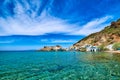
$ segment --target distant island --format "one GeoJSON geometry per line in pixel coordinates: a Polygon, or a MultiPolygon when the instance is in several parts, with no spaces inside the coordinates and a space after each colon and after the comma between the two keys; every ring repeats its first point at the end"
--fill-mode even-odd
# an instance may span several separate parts
{"type": "Polygon", "coordinates": [[[53,46],[45,46],[41,49],[39,50],[42,51],[69,51],[73,50],[78,51],[89,51],[93,52],[100,51],[115,52],[120,53],[119,49],[120,51],[120,19],[118,19],[115,23],[114,21],[110,23],[112,24],[106,27],[102,30],[99,32],[98,32],[91,34],[88,36],[79,41],[69,48],[63,48],[59,45],[53,46]]]}
{"type": "Polygon", "coordinates": [[[67,48],[63,48],[59,45],[55,45],[57,46],[44,46],[44,47],[39,50],[41,51],[67,51],[68,49],[67,48]]]}

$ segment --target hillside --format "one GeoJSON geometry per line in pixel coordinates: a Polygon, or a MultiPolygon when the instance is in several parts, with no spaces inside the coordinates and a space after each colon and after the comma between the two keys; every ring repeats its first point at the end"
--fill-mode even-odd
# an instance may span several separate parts
{"type": "Polygon", "coordinates": [[[102,30],[99,32],[98,32],[91,34],[88,36],[79,41],[72,46],[74,47],[78,47],[86,45],[84,44],[89,44],[97,46],[104,45],[106,46],[112,44],[119,42],[120,42],[120,19],[119,19],[115,22],[111,22],[111,25],[110,25],[106,27],[102,30]]]}

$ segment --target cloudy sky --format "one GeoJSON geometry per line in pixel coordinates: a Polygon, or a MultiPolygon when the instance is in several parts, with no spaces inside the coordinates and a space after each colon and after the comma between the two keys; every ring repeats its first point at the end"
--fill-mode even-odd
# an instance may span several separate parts
{"type": "Polygon", "coordinates": [[[0,0],[0,50],[21,50],[34,49],[38,49],[43,46],[46,45],[54,45],[59,44],[65,47],[71,46],[74,43],[88,35],[95,32],[102,30],[105,26],[109,25],[111,21],[117,20],[120,16],[120,0],[70,0],[0,0]]]}

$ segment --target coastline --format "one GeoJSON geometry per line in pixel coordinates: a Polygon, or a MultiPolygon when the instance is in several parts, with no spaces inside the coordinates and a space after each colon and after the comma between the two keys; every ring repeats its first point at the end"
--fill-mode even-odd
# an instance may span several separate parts
{"type": "Polygon", "coordinates": [[[119,53],[120,55],[120,50],[116,50],[118,51],[105,51],[103,52],[114,53],[119,53]]]}

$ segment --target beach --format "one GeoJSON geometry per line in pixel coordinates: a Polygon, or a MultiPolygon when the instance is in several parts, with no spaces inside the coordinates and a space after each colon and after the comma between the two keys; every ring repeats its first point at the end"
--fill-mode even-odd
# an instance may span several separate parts
{"type": "Polygon", "coordinates": [[[120,50],[116,50],[118,51],[105,51],[103,52],[114,53],[119,53],[120,55],[120,50]]]}

